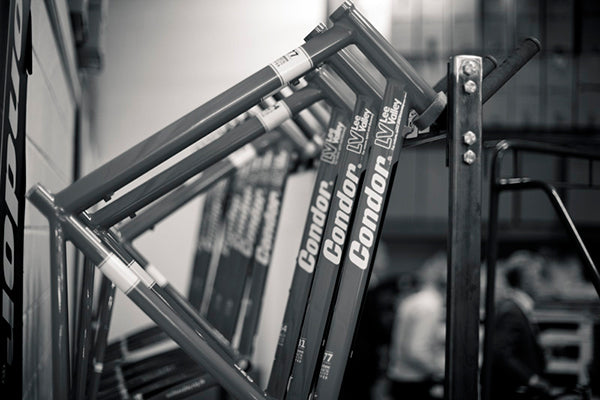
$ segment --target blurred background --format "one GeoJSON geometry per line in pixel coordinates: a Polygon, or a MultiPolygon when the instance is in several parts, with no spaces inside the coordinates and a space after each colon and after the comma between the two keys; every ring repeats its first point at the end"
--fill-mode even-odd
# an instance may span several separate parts
{"type": "MultiPolygon", "coordinates": [[[[31,0],[33,72],[29,79],[27,114],[27,188],[39,181],[55,192],[294,48],[342,2],[330,0],[225,0],[219,1],[175,0],[31,0]]],[[[589,149],[600,150],[600,3],[596,0],[359,0],[355,4],[431,85],[445,75],[448,56],[462,54],[491,55],[500,60],[524,38],[532,35],[542,42],[542,51],[483,107],[484,138],[493,142],[504,138],[535,139],[589,149]]],[[[538,192],[503,194],[500,205],[499,256],[502,260],[517,250],[526,249],[543,255],[549,269],[543,298],[538,304],[539,320],[550,328],[545,344],[557,382],[600,382],[600,330],[598,324],[600,305],[573,246],[546,198],[538,192]]],[[[373,390],[381,399],[384,395],[387,355],[396,304],[418,286],[418,271],[425,260],[446,246],[448,206],[448,177],[445,141],[404,150],[401,156],[383,232],[381,249],[367,302],[372,311],[368,318],[376,328],[373,390]]],[[[50,381],[49,303],[47,222],[28,204],[26,210],[23,319],[23,398],[43,398],[50,381]]],[[[284,199],[283,213],[276,242],[273,264],[279,267],[269,276],[254,362],[268,376],[291,274],[305,216],[314,176],[309,170],[291,176],[284,199]]],[[[188,291],[202,202],[202,197],[181,209],[135,243],[183,294],[188,291]]],[[[528,154],[506,159],[506,174],[517,164],[523,175],[554,181],[566,179],[589,186],[600,184],[600,163],[528,154]]],[[[600,192],[581,188],[562,192],[566,206],[596,261],[600,246],[600,192]]],[[[117,297],[110,337],[115,338],[136,330],[150,321],[123,296],[117,297]]],[[[484,189],[482,215],[487,218],[489,190],[484,189]]],[[[489,187],[489,165],[484,168],[484,188],[489,187]]]]}

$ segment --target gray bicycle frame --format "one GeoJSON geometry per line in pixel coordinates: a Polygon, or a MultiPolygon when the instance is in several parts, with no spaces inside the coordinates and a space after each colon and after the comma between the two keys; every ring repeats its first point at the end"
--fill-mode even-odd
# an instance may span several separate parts
{"type": "MultiPolygon", "coordinates": [[[[142,267],[146,267],[148,263],[127,241],[131,241],[138,235],[148,229],[178,208],[182,206],[217,180],[217,179],[230,173],[236,168],[227,160],[223,160],[207,170],[201,177],[191,184],[174,191],[142,212],[139,216],[123,227],[132,226],[130,230],[125,230],[127,235],[124,239],[118,232],[114,235],[113,246],[121,247],[121,251],[128,252],[142,267]]],[[[205,336],[216,338],[217,342],[226,352],[230,359],[239,359],[239,355],[230,348],[229,344],[219,333],[198,317],[195,311],[181,295],[169,285],[164,278],[155,277],[157,281],[162,282],[159,294],[162,298],[167,299],[169,304],[180,312],[189,315],[201,328],[205,336]]],[[[335,88],[330,86],[333,82],[329,75],[321,73],[314,78],[312,82],[319,82],[328,96],[329,101],[338,103],[345,100],[339,98],[335,88]]],[[[98,367],[91,386],[94,387],[99,377],[101,368],[98,367]]],[[[160,272],[153,268],[154,273],[160,272]]],[[[96,364],[100,360],[95,360],[96,364]]],[[[79,370],[80,374],[84,371],[79,370]]]]}

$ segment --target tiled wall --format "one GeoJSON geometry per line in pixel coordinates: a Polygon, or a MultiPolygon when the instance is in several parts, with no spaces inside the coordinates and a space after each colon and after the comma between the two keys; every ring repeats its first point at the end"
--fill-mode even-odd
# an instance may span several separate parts
{"type": "MultiPolygon", "coordinates": [[[[74,131],[77,82],[73,81],[64,63],[58,39],[70,30],[58,30],[52,23],[51,13],[58,13],[63,21],[69,21],[65,2],[57,0],[50,7],[42,0],[31,0],[33,56],[33,73],[29,78],[26,129],[26,184],[27,188],[38,182],[54,192],[63,188],[72,181],[74,131]]],[[[47,223],[43,216],[28,202],[25,214],[23,315],[23,399],[43,399],[52,397],[51,387],[52,379],[51,361],[50,284],[48,253],[49,234],[47,223]]],[[[64,51],[74,51],[67,47],[64,51]]]]}

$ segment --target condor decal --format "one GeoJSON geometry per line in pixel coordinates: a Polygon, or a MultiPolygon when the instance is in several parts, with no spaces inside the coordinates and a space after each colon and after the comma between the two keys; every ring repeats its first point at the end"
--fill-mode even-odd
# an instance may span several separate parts
{"type": "Polygon", "coordinates": [[[381,156],[376,157],[375,171],[370,182],[365,183],[364,191],[367,207],[364,212],[359,233],[359,240],[351,240],[349,259],[357,266],[363,270],[367,268],[370,257],[370,250],[375,240],[375,232],[377,228],[383,203],[383,195],[388,185],[389,170],[386,167],[386,158],[381,156]]]}
{"type": "Polygon", "coordinates": [[[329,209],[329,204],[331,197],[331,187],[334,182],[321,181],[319,184],[319,191],[314,203],[310,208],[311,221],[308,235],[305,242],[298,255],[298,265],[307,272],[312,273],[315,265],[316,259],[320,246],[327,213],[329,209]]]}
{"type": "Polygon", "coordinates": [[[25,122],[27,79],[27,73],[31,64],[31,52],[29,28],[29,1],[25,0],[1,1],[0,10],[0,55],[3,61],[0,65],[2,76],[2,92],[1,153],[0,190],[3,200],[0,208],[2,225],[0,229],[2,241],[2,273],[0,303],[2,311],[2,317],[0,321],[0,392],[4,398],[20,398],[22,394],[22,354],[23,276],[23,254],[25,191],[25,122]]]}

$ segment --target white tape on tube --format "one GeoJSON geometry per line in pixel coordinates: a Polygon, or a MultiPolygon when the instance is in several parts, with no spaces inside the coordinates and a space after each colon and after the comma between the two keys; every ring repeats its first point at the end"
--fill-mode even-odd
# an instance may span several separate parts
{"type": "Polygon", "coordinates": [[[149,288],[153,288],[151,287],[156,283],[152,276],[137,263],[136,262],[132,262],[129,266],[132,271],[138,275],[143,283],[149,288]]]}
{"type": "Polygon", "coordinates": [[[292,116],[292,112],[284,101],[278,101],[275,105],[270,107],[259,114],[255,115],[263,126],[266,132],[268,132],[279,126],[283,122],[290,118],[292,116]]]}
{"type": "Polygon", "coordinates": [[[274,61],[269,65],[275,72],[278,76],[282,85],[286,85],[291,81],[303,75],[313,67],[313,63],[310,57],[306,52],[303,47],[298,47],[274,61]]]}
{"type": "Polygon", "coordinates": [[[244,165],[251,160],[254,159],[257,153],[255,147],[251,145],[246,145],[228,156],[228,159],[234,167],[239,168],[244,165]]]}
{"type": "Polygon", "coordinates": [[[99,270],[121,290],[126,294],[140,281],[136,274],[129,269],[115,254],[109,254],[98,266],[99,270]]]}
{"type": "Polygon", "coordinates": [[[156,267],[151,264],[148,264],[145,268],[146,272],[153,278],[160,287],[164,287],[168,284],[168,280],[166,278],[156,267]]]}

